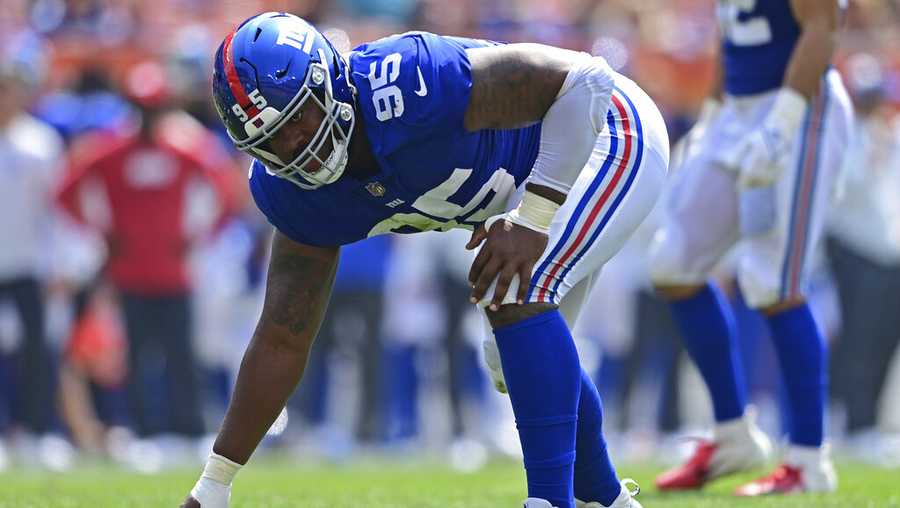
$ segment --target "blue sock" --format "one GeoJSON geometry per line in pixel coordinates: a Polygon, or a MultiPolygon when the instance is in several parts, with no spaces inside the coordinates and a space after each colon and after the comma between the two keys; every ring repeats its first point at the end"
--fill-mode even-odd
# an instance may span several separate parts
{"type": "Polygon", "coordinates": [[[506,382],[516,421],[523,453],[528,486],[528,496],[547,500],[559,508],[574,508],[573,482],[578,409],[581,380],[581,369],[573,338],[559,310],[552,310],[494,330],[506,382]]]}
{"type": "Polygon", "coordinates": [[[415,345],[399,344],[388,341],[383,347],[382,384],[382,402],[384,421],[384,433],[387,441],[400,441],[415,437],[418,431],[418,376],[416,370],[416,357],[418,349],[415,345]]]}
{"type": "Polygon", "coordinates": [[[730,306],[716,286],[708,282],[704,288],[692,297],[672,302],[671,307],[674,317],[680,328],[686,348],[699,370],[710,393],[716,421],[721,422],[736,419],[743,415],[746,402],[745,379],[736,344],[736,333],[735,320],[730,306]]]}
{"type": "Polygon", "coordinates": [[[768,317],[768,321],[779,361],[789,400],[789,436],[792,444],[804,446],[821,446],[823,439],[824,405],[827,386],[826,358],[827,352],[824,338],[807,304],[802,305],[768,317]]]}
{"type": "Polygon", "coordinates": [[[621,488],[615,469],[608,454],[606,443],[602,433],[602,425],[603,411],[601,397],[595,385],[588,374],[582,370],[581,377],[581,388],[578,412],[578,424],[576,440],[576,458],[574,468],[574,492],[577,499],[587,502],[598,502],[608,507],[620,494],[621,488]]]}

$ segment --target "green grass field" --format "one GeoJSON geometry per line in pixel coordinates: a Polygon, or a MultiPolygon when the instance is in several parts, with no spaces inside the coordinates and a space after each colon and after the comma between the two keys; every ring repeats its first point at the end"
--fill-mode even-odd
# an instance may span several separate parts
{"type": "MultiPolygon", "coordinates": [[[[273,460],[254,464],[239,474],[232,500],[232,507],[387,508],[391,507],[478,508],[519,507],[524,497],[523,475],[518,466],[510,462],[495,463],[483,471],[471,474],[456,473],[440,465],[409,464],[399,465],[380,462],[370,462],[344,467],[283,465],[273,460]]],[[[0,473],[0,508],[151,507],[176,507],[196,479],[196,471],[173,472],[155,476],[134,475],[107,467],[91,467],[64,474],[25,472],[0,473]]],[[[840,467],[841,485],[838,494],[826,496],[802,495],[778,498],[737,499],[728,494],[737,483],[752,476],[721,481],[702,493],[682,495],[662,495],[652,490],[652,479],[658,468],[646,466],[620,467],[623,476],[631,476],[646,487],[638,498],[646,508],[799,507],[871,508],[900,507],[900,472],[881,470],[863,466],[844,464],[840,467]]]]}

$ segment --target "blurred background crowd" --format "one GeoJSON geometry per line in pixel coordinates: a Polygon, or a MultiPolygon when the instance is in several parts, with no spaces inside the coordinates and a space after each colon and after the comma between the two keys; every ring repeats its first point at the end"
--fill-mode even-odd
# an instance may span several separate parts
{"type": "MultiPolygon", "coordinates": [[[[260,311],[270,229],[249,198],[245,182],[247,158],[233,150],[218,123],[209,95],[212,54],[219,42],[239,21],[264,10],[287,10],[314,22],[342,50],[384,35],[414,29],[508,41],[536,41],[592,52],[641,83],[663,110],[674,143],[691,125],[712,78],[717,36],[713,0],[4,0],[0,6],[0,467],[66,468],[80,460],[109,459],[147,473],[203,457],[226,405],[237,368],[260,311]]],[[[332,301],[303,383],[270,433],[269,446],[304,459],[346,460],[364,453],[448,455],[456,467],[474,470],[494,453],[516,454],[518,445],[507,400],[493,390],[481,365],[482,318],[467,302],[467,232],[378,237],[344,248],[332,301]]],[[[842,452],[887,466],[900,467],[900,210],[900,4],[897,0],[852,1],[837,62],[857,107],[857,129],[847,143],[847,162],[810,295],[832,342],[830,436],[842,452]]],[[[604,396],[611,442],[619,457],[674,459],[682,436],[698,432],[711,420],[705,391],[685,359],[665,307],[649,292],[644,255],[655,222],[652,215],[637,236],[607,267],[576,331],[584,365],[594,372],[604,396]]],[[[766,428],[777,436],[781,427],[777,369],[763,326],[734,290],[730,295],[740,317],[742,353],[754,399],[766,428]]],[[[725,262],[719,275],[727,287],[732,273],[725,262]]]]}

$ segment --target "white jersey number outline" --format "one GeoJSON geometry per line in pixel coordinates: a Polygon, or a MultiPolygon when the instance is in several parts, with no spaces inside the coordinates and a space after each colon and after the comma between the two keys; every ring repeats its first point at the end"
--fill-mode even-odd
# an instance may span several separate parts
{"type": "Polygon", "coordinates": [[[368,77],[372,91],[372,99],[375,107],[376,117],[379,121],[385,121],[402,116],[404,109],[404,102],[400,88],[395,85],[385,86],[396,81],[399,75],[401,58],[401,53],[391,53],[379,62],[371,62],[368,77]],[[380,70],[380,75],[375,71],[380,70]]]}

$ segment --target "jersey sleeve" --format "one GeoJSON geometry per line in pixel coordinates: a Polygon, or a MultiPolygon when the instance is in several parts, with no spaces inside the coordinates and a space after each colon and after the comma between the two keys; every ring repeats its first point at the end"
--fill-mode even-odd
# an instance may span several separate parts
{"type": "Polygon", "coordinates": [[[460,135],[464,133],[463,122],[472,87],[471,68],[466,52],[467,48],[494,44],[486,41],[440,36],[425,32],[409,32],[370,43],[357,48],[352,58],[353,78],[359,92],[360,108],[366,124],[366,131],[376,151],[381,155],[387,155],[406,145],[427,137],[460,135]]]}

